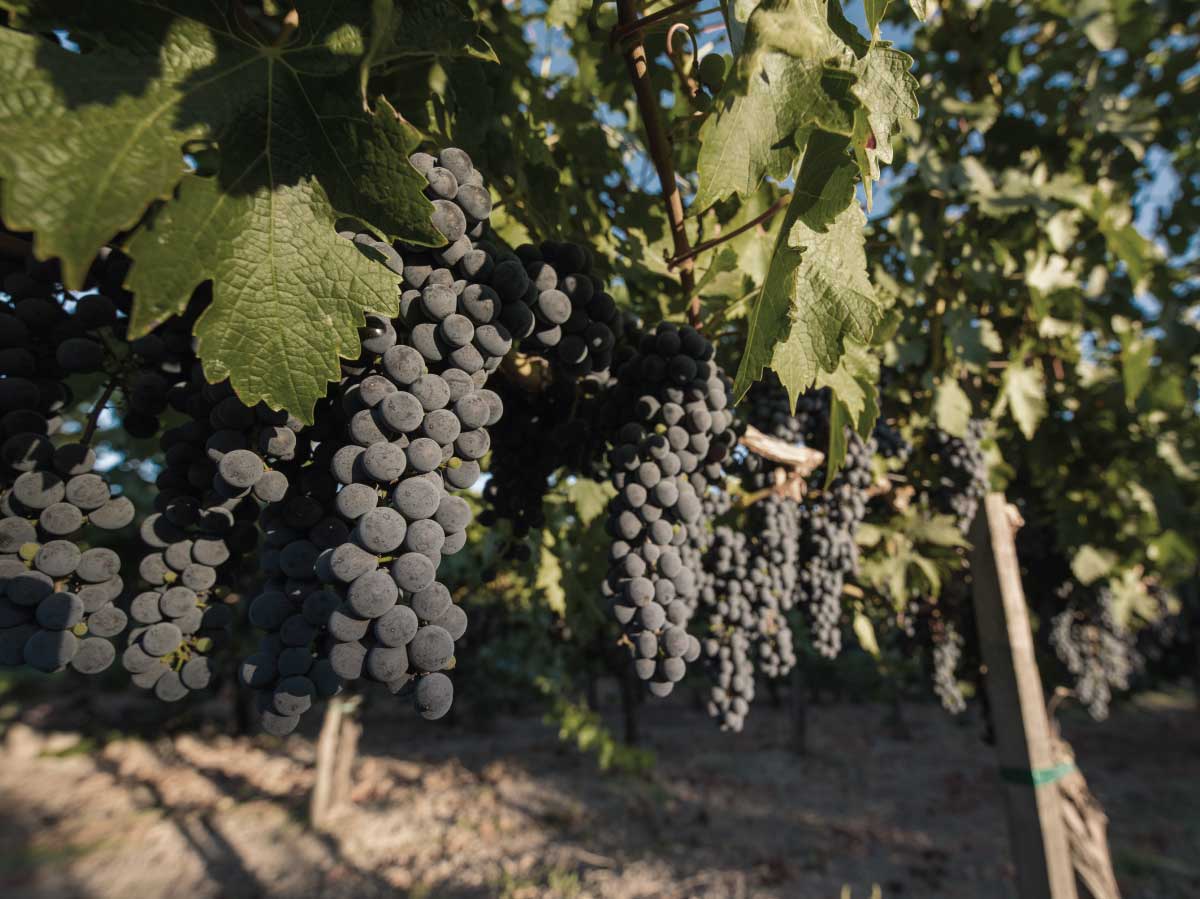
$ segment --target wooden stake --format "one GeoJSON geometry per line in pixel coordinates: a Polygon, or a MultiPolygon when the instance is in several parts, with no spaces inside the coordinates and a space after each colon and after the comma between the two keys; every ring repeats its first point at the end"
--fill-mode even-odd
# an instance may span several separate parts
{"type": "Polygon", "coordinates": [[[344,699],[334,698],[327,703],[322,727],[316,746],[316,776],[309,804],[309,823],[316,830],[325,830],[339,808],[349,803],[352,787],[352,772],[362,726],[356,718],[360,697],[352,696],[344,699]]]}
{"type": "Polygon", "coordinates": [[[1018,894],[1022,899],[1077,899],[1076,884],[1054,776],[1056,764],[1013,537],[1013,528],[1003,494],[989,494],[980,506],[971,531],[975,611],[997,739],[997,747],[1008,814],[1011,846],[1017,870],[1018,894]]]}
{"type": "Polygon", "coordinates": [[[342,703],[334,699],[327,703],[322,727],[316,749],[316,779],[310,796],[309,815],[310,826],[318,830],[324,829],[327,823],[332,804],[334,772],[343,714],[342,703]]]}

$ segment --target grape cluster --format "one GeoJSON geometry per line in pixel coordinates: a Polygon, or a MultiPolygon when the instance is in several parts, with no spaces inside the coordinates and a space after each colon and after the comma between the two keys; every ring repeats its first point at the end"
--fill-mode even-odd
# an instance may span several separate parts
{"type": "Polygon", "coordinates": [[[343,378],[320,407],[310,431],[311,458],[260,516],[268,547],[259,560],[267,581],[248,609],[251,622],[267,634],[241,668],[242,681],[257,690],[263,728],[277,736],[291,732],[314,700],[335,695],[347,683],[364,678],[385,684],[392,692],[412,691],[418,712],[430,720],[444,716],[452,703],[453,685],[444,671],[454,667],[454,643],[465,634],[468,618],[436,575],[442,558],[463,549],[472,515],[468,502],[453,492],[473,487],[490,446],[489,428],[500,420],[504,403],[483,384],[513,344],[501,319],[505,304],[490,283],[497,269],[497,251],[483,239],[489,206],[478,199],[483,187],[465,153],[448,149],[435,158],[418,154],[412,161],[426,175],[436,208],[435,222],[451,244],[433,253],[389,246],[365,234],[352,237],[366,251],[378,253],[403,277],[400,319],[369,318],[362,332],[359,358],[343,365],[343,378]]]}
{"type": "Polygon", "coordinates": [[[128,643],[122,655],[122,664],[136,686],[153,691],[160,700],[172,702],[185,698],[190,692],[208,690],[214,679],[213,652],[229,643],[234,615],[233,609],[208,590],[198,590],[181,583],[173,583],[140,593],[130,602],[129,615],[134,624],[129,632],[128,643]]]}
{"type": "MultiPolygon", "coordinates": [[[[192,329],[196,319],[211,300],[211,281],[196,290],[195,297],[184,315],[173,316],[149,333],[129,342],[130,353],[118,368],[121,387],[121,428],[132,437],[145,440],[159,434],[162,416],[169,410],[171,387],[186,378],[196,359],[193,348],[192,329]]],[[[102,296],[110,298],[120,314],[112,326],[114,336],[121,339],[127,338],[128,315],[134,296],[122,286],[132,261],[121,252],[104,248],[89,270],[88,283],[96,286],[102,296]]]]}
{"type": "Polygon", "coordinates": [[[389,347],[364,377],[343,382],[339,408],[325,410],[330,434],[315,447],[312,466],[282,501],[265,509],[263,521],[268,547],[260,561],[269,581],[250,607],[250,621],[269,634],[243,668],[243,680],[262,691],[263,727],[273,733],[289,733],[314,697],[332,696],[343,683],[365,676],[398,691],[416,677],[416,702],[423,715],[436,719],[447,712],[453,695],[450,681],[441,671],[452,664],[454,643],[466,630],[466,616],[436,575],[442,558],[463,548],[472,513],[466,501],[448,490],[469,488],[479,475],[478,459],[487,451],[487,426],[501,414],[500,398],[465,377],[432,374],[417,349],[402,343],[389,347]]]}
{"type": "Polygon", "coordinates": [[[251,408],[242,403],[227,381],[208,384],[199,363],[193,361],[168,390],[167,401],[186,420],[162,433],[159,441],[165,462],[156,482],[155,512],[142,521],[139,532],[145,549],[138,572],[147,589],[130,601],[129,614],[136,624],[121,660],[137,685],[153,689],[159,698],[172,702],[212,684],[214,652],[227,645],[234,612],[226,601],[234,591],[245,556],[257,548],[259,505],[281,499],[288,487],[288,472],[306,458],[310,449],[298,420],[260,404],[251,408]]]}
{"type": "Polygon", "coordinates": [[[800,507],[787,498],[771,496],[762,502],[762,516],[758,534],[754,568],[750,575],[758,587],[757,598],[756,660],[758,668],[769,678],[781,678],[790,673],[797,660],[786,615],[794,606],[799,575],[800,552],[799,547],[800,507]]]}
{"type": "MultiPolygon", "coordinates": [[[[804,560],[798,580],[797,590],[800,603],[807,613],[814,648],[824,657],[835,658],[841,649],[841,599],[846,577],[856,571],[858,555],[855,539],[858,527],[866,512],[866,492],[872,481],[870,466],[871,448],[854,434],[849,432],[844,466],[827,490],[812,490],[800,509],[801,538],[800,553],[804,560]]],[[[819,471],[814,474],[814,483],[820,483],[824,474],[819,471]]]]}
{"type": "Polygon", "coordinates": [[[951,623],[945,622],[934,644],[932,653],[933,675],[933,690],[945,710],[952,714],[961,714],[966,708],[966,703],[959,681],[957,673],[963,654],[963,638],[951,623]]]}
{"type": "Polygon", "coordinates": [[[528,560],[531,548],[522,540],[545,524],[543,501],[555,475],[564,469],[584,477],[601,478],[605,437],[603,417],[613,383],[607,376],[595,374],[581,379],[555,378],[530,391],[519,378],[495,377],[489,383],[501,398],[507,414],[492,430],[492,451],[483,498],[489,507],[481,513],[480,522],[489,527],[501,521],[510,522],[513,541],[506,552],[509,557],[528,560]]]}
{"type": "Polygon", "coordinates": [[[505,273],[505,278],[513,281],[508,295],[516,299],[518,285],[529,284],[519,296],[520,303],[507,311],[511,320],[520,319],[525,326],[514,330],[524,351],[541,355],[549,359],[554,367],[570,377],[582,377],[594,372],[608,371],[612,364],[614,348],[622,330],[622,315],[611,295],[606,292],[602,281],[591,273],[592,258],[587,249],[576,244],[547,241],[536,247],[530,244],[517,247],[516,254],[527,276],[523,280],[515,271],[505,273]]]}
{"type": "Polygon", "coordinates": [[[0,494],[0,665],[26,665],[49,673],[67,667],[89,674],[107,669],[116,655],[112,640],[126,629],[126,616],[115,603],[124,590],[119,556],[109,548],[88,545],[103,532],[120,530],[131,523],[136,513],[128,497],[114,496],[106,479],[95,471],[96,455],[89,445],[93,428],[85,429],[79,442],[56,445],[50,439],[60,433],[62,411],[74,398],[66,380],[70,375],[96,372],[116,366],[102,333],[113,329],[117,321],[116,307],[108,298],[94,293],[76,300],[63,293],[53,264],[4,265],[2,288],[8,298],[0,310],[0,494]]]}
{"type": "Polygon", "coordinates": [[[1075,681],[1074,691],[1077,698],[1095,720],[1104,720],[1108,716],[1113,690],[1128,690],[1132,676],[1143,663],[1130,634],[1117,623],[1113,609],[1113,596],[1107,587],[1100,588],[1093,597],[1072,597],[1075,586],[1068,581],[1059,591],[1060,596],[1070,599],[1068,607],[1051,619],[1049,642],[1075,681]]]}
{"type": "Polygon", "coordinates": [[[694,329],[665,322],[639,340],[636,353],[620,366],[609,406],[618,421],[609,458],[612,484],[618,492],[608,507],[607,527],[611,538],[610,569],[602,589],[632,646],[635,672],[656,696],[668,695],[700,652],[699,641],[685,629],[695,607],[698,588],[696,558],[707,540],[702,519],[703,501],[710,485],[724,479],[723,463],[735,442],[727,383],[713,359],[713,346],[694,329]]]}
{"type": "Polygon", "coordinates": [[[930,496],[935,508],[954,517],[961,532],[965,534],[969,531],[979,505],[987,491],[987,468],[981,444],[985,432],[983,420],[974,419],[969,423],[967,435],[962,438],[954,437],[938,429],[932,431],[929,438],[929,451],[938,474],[930,496]]]}
{"type": "MultiPolygon", "coordinates": [[[[773,375],[769,379],[757,382],[751,388],[744,402],[746,420],[763,433],[792,445],[804,444],[809,427],[809,418],[816,408],[811,395],[804,395],[795,412],[785,390],[773,375]]],[[[769,470],[773,464],[758,457],[747,459],[751,473],[758,474],[763,470],[769,470]]]]}
{"type": "Polygon", "coordinates": [[[503,313],[507,305],[517,299],[507,294],[517,287],[506,274],[521,267],[516,260],[502,260],[498,248],[485,238],[492,200],[466,152],[450,147],[435,157],[422,153],[412,155],[411,162],[427,179],[426,193],[435,207],[433,222],[450,244],[433,252],[405,246],[399,251],[364,234],[353,238],[361,246],[376,249],[389,266],[403,275],[399,320],[393,324],[375,316],[369,324],[374,333],[364,335],[364,353],[368,359],[379,355],[389,342],[394,344],[396,327],[408,331],[407,342],[421,354],[432,373],[455,371],[455,377],[471,379],[477,388],[513,346],[514,334],[503,313]]]}
{"type": "Polygon", "coordinates": [[[706,614],[707,633],[701,644],[703,655],[712,680],[707,707],[710,716],[719,719],[723,730],[740,731],[755,695],[755,673],[752,654],[752,639],[758,625],[754,601],[758,586],[752,579],[753,556],[750,539],[743,533],[724,525],[716,527],[704,566],[704,583],[700,591],[700,611],[706,614]]]}
{"type": "Polygon", "coordinates": [[[913,444],[904,437],[899,428],[881,418],[876,422],[872,436],[877,450],[882,457],[888,459],[894,459],[902,465],[908,461],[913,451],[913,444]]]}
{"type": "Polygon", "coordinates": [[[66,444],[16,463],[21,472],[0,496],[0,586],[0,663],[11,666],[23,663],[42,671],[57,671],[68,665],[81,673],[92,674],[108,668],[116,654],[111,641],[125,630],[126,614],[114,603],[124,590],[120,559],[110,548],[79,545],[95,531],[117,530],[131,524],[135,512],[127,497],[113,497],[106,479],[94,472],[95,452],[80,444],[66,444]]]}
{"type": "Polygon", "coordinates": [[[525,293],[504,307],[509,320],[523,323],[516,333],[523,351],[548,360],[549,370],[526,363],[527,372],[512,372],[494,382],[510,413],[493,433],[494,447],[484,498],[489,506],[480,521],[486,525],[505,520],[511,522],[514,542],[507,550],[508,556],[527,560],[531,550],[521,540],[544,524],[543,500],[555,472],[564,467],[588,477],[597,476],[603,462],[605,409],[616,380],[610,374],[615,362],[624,362],[639,334],[637,317],[619,310],[600,279],[591,273],[590,252],[576,244],[545,242],[538,247],[523,245],[516,250],[517,259],[506,261],[502,279],[511,281],[505,296],[517,298],[519,285],[528,282],[525,293]],[[524,281],[513,262],[524,264],[524,281]]]}
{"type": "MultiPolygon", "coordinates": [[[[819,469],[810,476],[804,501],[798,505],[782,497],[770,496],[764,501],[765,511],[762,527],[772,556],[771,567],[782,577],[799,567],[794,589],[781,585],[785,597],[782,607],[785,612],[796,601],[805,611],[814,648],[825,657],[835,657],[841,648],[841,597],[846,577],[857,568],[856,530],[867,512],[867,490],[872,480],[870,465],[874,444],[867,445],[856,435],[848,431],[847,453],[843,467],[828,489],[823,489],[824,471],[819,469]]],[[[762,431],[785,442],[823,449],[829,445],[830,398],[826,389],[801,395],[794,412],[784,389],[777,383],[765,382],[755,385],[749,396],[749,421],[762,431]]],[[[773,486],[778,475],[778,465],[752,455],[745,461],[745,481],[753,491],[773,486]]]]}
{"type": "MultiPolygon", "coordinates": [[[[726,730],[740,731],[754,695],[754,676],[759,672],[773,678],[785,676],[797,662],[787,613],[795,603],[799,561],[799,506],[791,499],[769,492],[745,511],[745,531],[719,525],[703,560],[704,582],[701,591],[702,610],[707,613],[707,635],[701,644],[712,681],[708,710],[726,730]]],[[[785,392],[778,384],[759,384],[751,390],[746,405],[747,421],[763,433],[792,445],[804,440],[805,420],[793,413],[785,392]]],[[[777,463],[748,453],[737,466],[745,487],[754,492],[773,487],[783,471],[777,463]]],[[[711,510],[714,517],[723,513],[728,499],[711,510]]]]}

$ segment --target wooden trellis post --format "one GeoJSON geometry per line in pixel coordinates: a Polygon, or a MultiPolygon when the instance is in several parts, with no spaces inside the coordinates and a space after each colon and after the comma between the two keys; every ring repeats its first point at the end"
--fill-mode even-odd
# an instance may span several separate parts
{"type": "Polygon", "coordinates": [[[981,504],[971,531],[975,612],[995,730],[1020,899],[1077,899],[1076,882],[1055,779],[1057,768],[1013,536],[1013,528],[1003,494],[992,493],[981,504]]]}

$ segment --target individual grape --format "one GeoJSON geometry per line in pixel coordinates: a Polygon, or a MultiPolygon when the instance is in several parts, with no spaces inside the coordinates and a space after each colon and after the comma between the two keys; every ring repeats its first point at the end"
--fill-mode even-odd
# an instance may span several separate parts
{"type": "Polygon", "coordinates": [[[65,540],[54,540],[40,546],[33,560],[37,570],[52,578],[63,578],[75,572],[82,555],[77,545],[65,540]]]}
{"type": "Polygon", "coordinates": [[[69,630],[43,629],[35,632],[29,637],[24,647],[24,662],[39,671],[50,673],[60,670],[72,661],[78,651],[80,641],[69,630]]]}
{"type": "Polygon", "coordinates": [[[218,466],[218,471],[221,477],[225,482],[238,489],[247,489],[253,487],[261,478],[265,472],[263,461],[253,452],[243,449],[238,449],[227,453],[222,457],[218,466]]]}
{"type": "Polygon", "coordinates": [[[119,633],[118,630],[107,633],[97,633],[80,641],[77,649],[69,663],[76,671],[86,675],[98,674],[108,669],[116,658],[116,651],[110,639],[99,639],[103,637],[112,637],[119,633]]]}
{"type": "Polygon", "coordinates": [[[168,622],[161,622],[151,626],[141,637],[142,647],[151,655],[159,657],[164,656],[178,648],[183,639],[183,635],[177,626],[168,622]]]}
{"type": "Polygon", "coordinates": [[[420,627],[409,645],[408,653],[410,662],[420,670],[431,672],[443,669],[453,656],[454,642],[446,630],[435,625],[420,627]]]}

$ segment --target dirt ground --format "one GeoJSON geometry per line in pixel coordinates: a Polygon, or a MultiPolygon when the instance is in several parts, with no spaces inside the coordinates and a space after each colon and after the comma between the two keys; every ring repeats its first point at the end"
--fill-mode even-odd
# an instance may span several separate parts
{"type": "MultiPolygon", "coordinates": [[[[993,750],[981,742],[979,722],[956,723],[932,705],[905,707],[910,739],[898,739],[878,705],[818,705],[809,712],[810,752],[802,758],[790,752],[788,716],[766,705],[753,711],[746,733],[723,736],[683,699],[642,707],[645,737],[659,761],[649,778],[600,773],[591,759],[565,747],[539,719],[500,719],[489,732],[426,724],[408,717],[369,721],[354,778],[354,802],[326,833],[314,833],[303,824],[315,750],[310,734],[281,741],[188,734],[151,743],[123,739],[100,746],[40,726],[37,708],[8,726],[0,758],[0,894],[8,899],[83,897],[222,897],[606,897],[810,897],[836,899],[891,899],[1002,899],[1015,895],[993,750]]],[[[1187,702],[1161,699],[1119,710],[1102,726],[1072,716],[1064,723],[1085,774],[1111,817],[1111,843],[1126,898],[1200,896],[1200,716],[1187,702]]]]}

